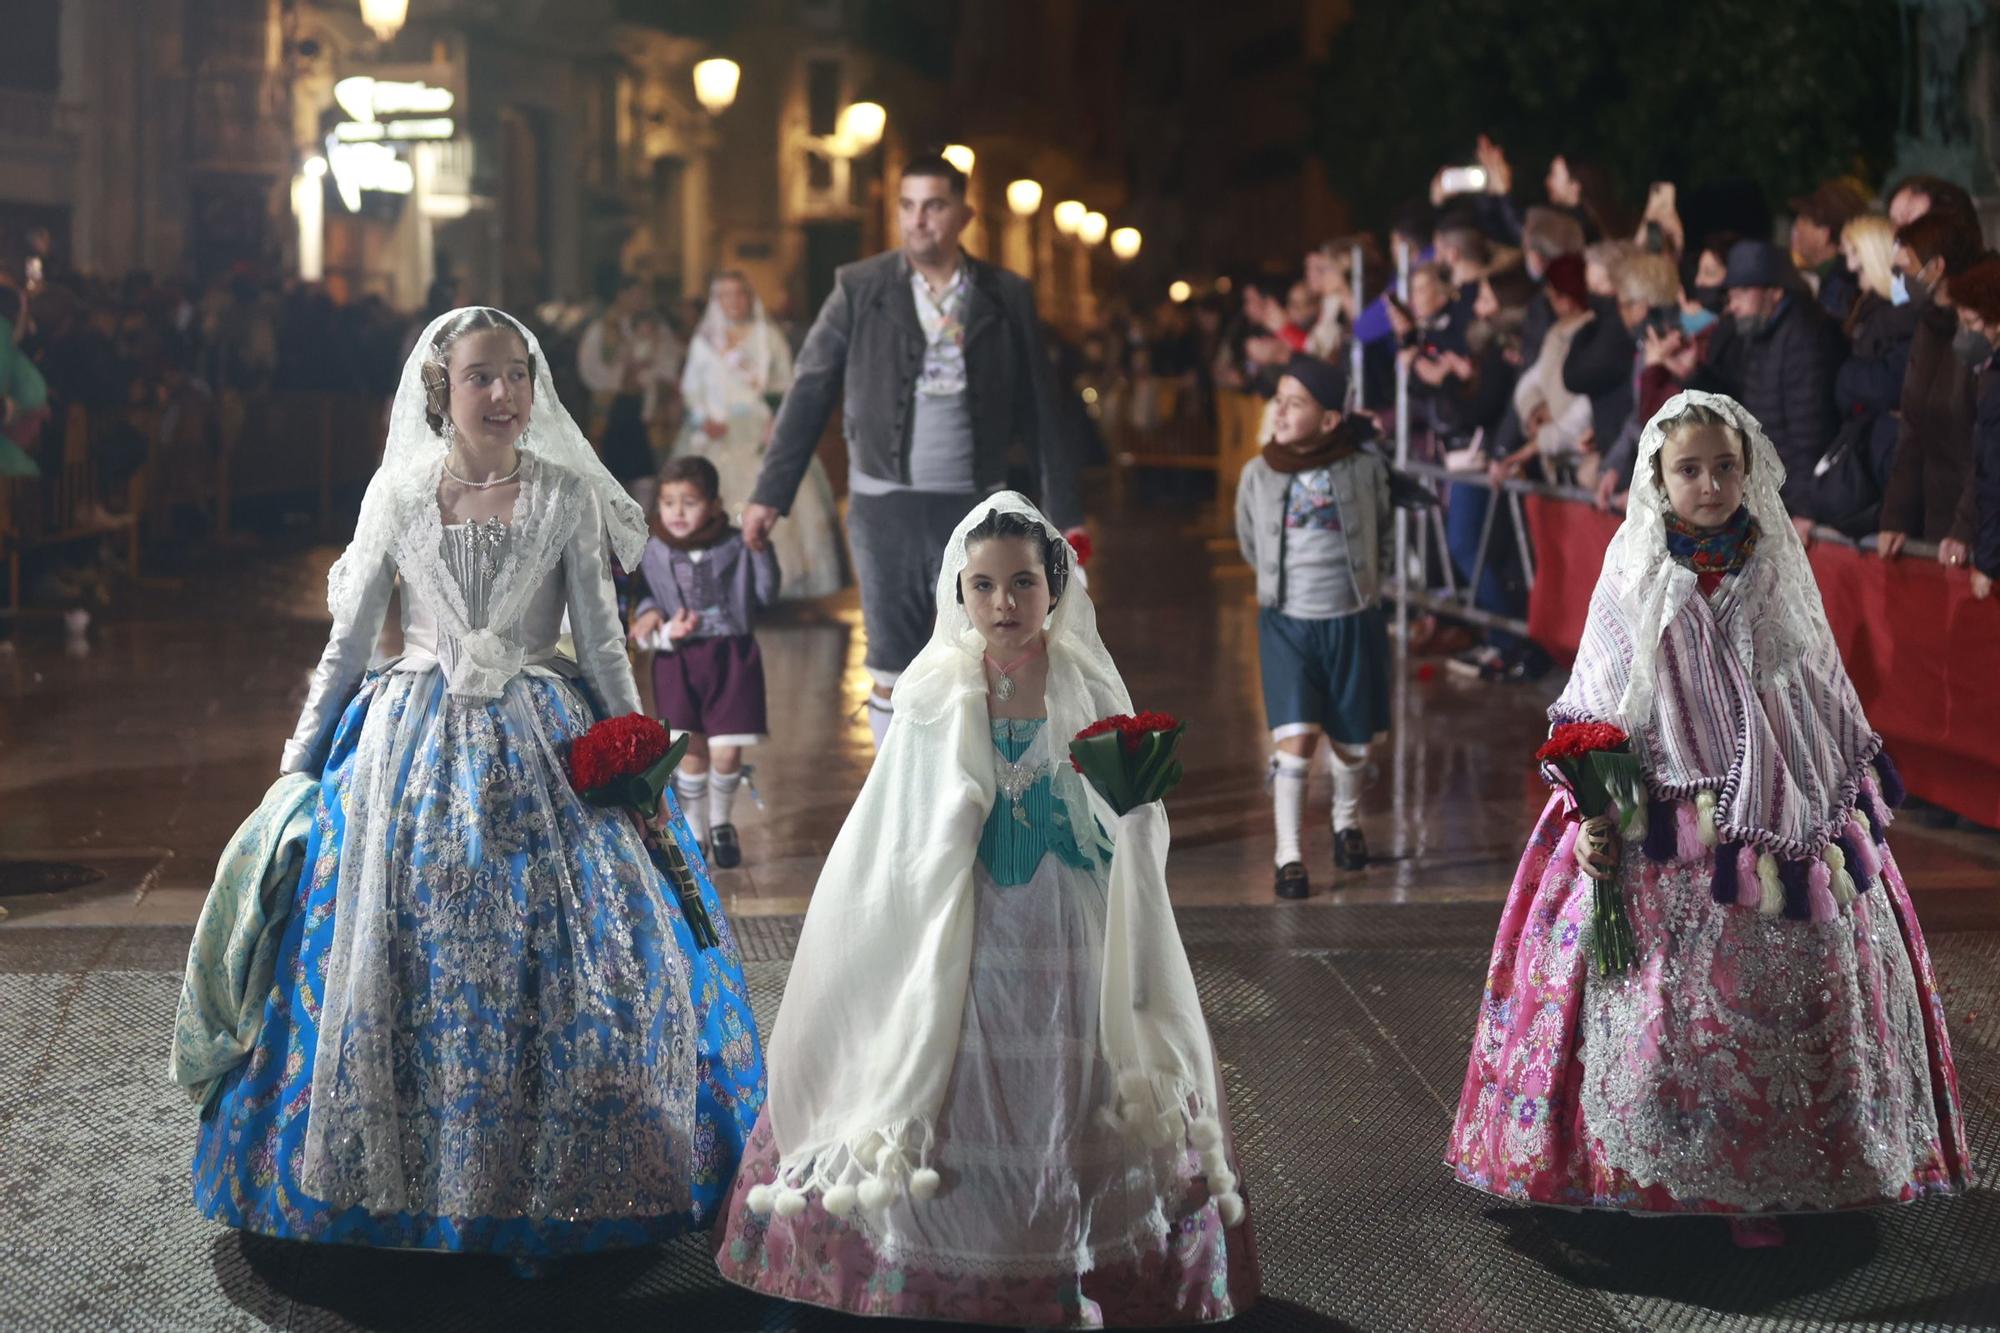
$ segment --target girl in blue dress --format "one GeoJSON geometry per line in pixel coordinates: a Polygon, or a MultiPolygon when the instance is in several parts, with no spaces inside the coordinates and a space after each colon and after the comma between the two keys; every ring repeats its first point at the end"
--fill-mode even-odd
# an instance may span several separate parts
{"type": "Polygon", "coordinates": [[[354,540],[328,579],[333,629],[281,768],[319,777],[314,821],[256,1044],[204,1107],[193,1171],[197,1205],[218,1222],[279,1237],[411,1248],[503,1252],[524,1261],[655,1241],[712,1219],[764,1097],[763,1061],[735,941],[687,826],[668,796],[659,814],[693,867],[722,943],[700,951],[630,816],[586,805],[569,786],[567,745],[602,717],[641,712],[612,595],[611,556],[632,568],[646,537],[643,515],[604,470],[558,400],[535,336],[501,311],[468,307],[433,321],[408,360],[392,412],[384,460],[366,495],[354,540]],[[369,665],[393,592],[400,587],[402,652],[369,665]]]}

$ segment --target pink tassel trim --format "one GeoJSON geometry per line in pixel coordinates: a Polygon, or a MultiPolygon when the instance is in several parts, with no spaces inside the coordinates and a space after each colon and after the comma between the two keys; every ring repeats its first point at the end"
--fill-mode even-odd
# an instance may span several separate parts
{"type": "Polygon", "coordinates": [[[1856,851],[1859,864],[1848,867],[1856,881],[1858,889],[1879,877],[1881,866],[1876,845],[1859,819],[1850,817],[1847,827],[1847,833],[1856,851]]]}
{"type": "Polygon", "coordinates": [[[1700,836],[1698,812],[1693,799],[1674,802],[1675,820],[1675,859],[1680,862],[1699,861],[1710,851],[1703,843],[1700,836]]]}
{"type": "Polygon", "coordinates": [[[1762,888],[1757,869],[1757,852],[1753,845],[1745,843],[1737,850],[1737,905],[1755,910],[1760,908],[1762,900],[1762,888]]]}
{"type": "Polygon", "coordinates": [[[1808,876],[1807,891],[1810,919],[1815,922],[1828,922],[1836,919],[1839,913],[1838,905],[1832,892],[1830,867],[1822,860],[1814,857],[1808,876]]]}

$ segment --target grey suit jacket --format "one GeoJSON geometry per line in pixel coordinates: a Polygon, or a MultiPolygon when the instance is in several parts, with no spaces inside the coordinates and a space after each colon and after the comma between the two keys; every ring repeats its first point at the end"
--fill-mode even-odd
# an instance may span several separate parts
{"type": "MultiPolygon", "coordinates": [[[[911,286],[911,266],[900,249],[843,267],[801,350],[752,499],[787,512],[836,403],[843,405],[845,435],[854,469],[885,480],[909,483],[913,397],[926,345],[911,286]]],[[[1024,445],[1039,474],[1042,507],[1053,523],[1066,530],[1082,521],[1077,475],[1077,443],[1067,430],[1029,285],[1017,275],[966,255],[968,270],[965,346],[968,404],[974,430],[976,482],[982,490],[1003,487],[1011,448],[1024,445]]]]}

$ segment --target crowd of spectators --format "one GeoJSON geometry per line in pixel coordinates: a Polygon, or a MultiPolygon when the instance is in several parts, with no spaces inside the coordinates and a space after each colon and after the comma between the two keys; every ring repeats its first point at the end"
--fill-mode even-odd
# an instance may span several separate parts
{"type": "MultiPolygon", "coordinates": [[[[1309,253],[1292,280],[1258,281],[1196,313],[1212,385],[1267,393],[1286,359],[1298,352],[1344,361],[1360,349],[1359,401],[1391,431],[1399,366],[1407,376],[1414,457],[1445,463],[1466,480],[1446,488],[1449,556],[1461,581],[1478,574],[1474,605],[1500,618],[1522,617],[1526,582],[1502,510],[1482,548],[1492,483],[1517,477],[1583,489],[1602,508],[1622,508],[1644,423],[1676,392],[1689,387],[1734,395],[1761,420],[1786,464],[1785,501],[1802,534],[1831,528],[1893,559],[1918,540],[1948,566],[1968,569],[1980,597],[2000,574],[2000,260],[1986,248],[1973,202],[1959,185],[1924,175],[1894,182],[1878,197],[1854,179],[1833,180],[1790,202],[1787,244],[1754,195],[1707,192],[1684,208],[1672,183],[1655,183],[1636,217],[1620,212],[1598,173],[1558,156],[1543,177],[1543,199],[1523,205],[1504,149],[1481,137],[1476,168],[1439,171],[1429,197],[1396,217],[1386,257],[1371,237],[1341,237],[1309,253]],[[1358,249],[1365,279],[1357,294],[1350,277],[1358,249]]],[[[1488,679],[1539,674],[1546,662],[1534,645],[1501,633],[1472,644],[1463,627],[1425,624],[1418,645],[1488,679]]]]}

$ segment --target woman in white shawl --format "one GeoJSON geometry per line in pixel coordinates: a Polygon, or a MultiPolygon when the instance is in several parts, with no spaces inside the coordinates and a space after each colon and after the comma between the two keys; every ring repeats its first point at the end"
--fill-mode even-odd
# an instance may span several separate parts
{"type": "MultiPolygon", "coordinates": [[[[736,516],[751,497],[780,401],[791,383],[793,366],[790,348],[742,273],[728,270],[711,281],[709,299],[688,352],[681,386],[686,418],[673,455],[693,454],[708,458],[718,470],[724,512],[736,516]]],[[[815,599],[838,590],[845,582],[842,553],[832,490],[822,464],[813,460],[787,521],[771,534],[781,573],[781,599],[815,599]]]]}
{"type": "Polygon", "coordinates": [[[767,1294],[862,1314],[1069,1328],[1226,1320],[1254,1300],[1258,1279],[1207,1029],[1166,895],[1166,815],[1157,801],[1117,819],[1067,762],[1067,739],[1099,717],[1131,712],[1129,696],[1101,641],[1068,544],[1022,496],[1005,492],[975,506],[945,549],[934,638],[896,685],[896,719],[816,887],[771,1043],[771,1099],[753,1134],[728,1207],[718,1262],[724,1277],[767,1294]]]}

